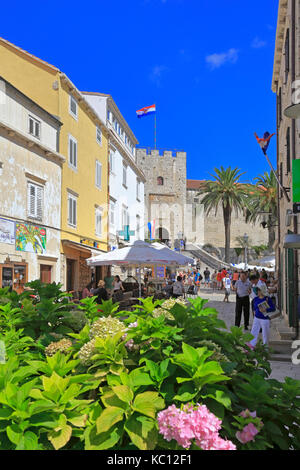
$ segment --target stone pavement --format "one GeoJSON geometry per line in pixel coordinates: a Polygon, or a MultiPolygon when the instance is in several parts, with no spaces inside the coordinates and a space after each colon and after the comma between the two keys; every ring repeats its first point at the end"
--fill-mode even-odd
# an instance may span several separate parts
{"type": "MultiPolygon", "coordinates": [[[[223,301],[224,295],[223,291],[211,291],[213,290],[201,287],[200,292],[197,294],[202,298],[210,300],[206,305],[215,308],[219,313],[219,318],[223,320],[226,324],[228,328],[234,325],[235,315],[235,293],[232,292],[229,298],[229,303],[223,301]]],[[[278,380],[283,381],[286,376],[290,377],[294,379],[300,380],[300,365],[295,365],[291,362],[287,362],[271,361],[272,372],[270,377],[278,380]]],[[[252,321],[252,316],[250,313],[250,320],[249,331],[251,331],[252,321]]],[[[243,324],[241,322],[241,327],[243,324]]],[[[271,326],[272,328],[272,321],[271,326]]]]}

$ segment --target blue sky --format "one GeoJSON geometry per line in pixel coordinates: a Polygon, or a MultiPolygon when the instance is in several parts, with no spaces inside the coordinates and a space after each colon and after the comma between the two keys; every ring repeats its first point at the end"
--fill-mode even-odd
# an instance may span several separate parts
{"type": "MultiPolygon", "coordinates": [[[[1,4],[1,36],[56,66],[66,73],[78,88],[85,91],[97,91],[111,94],[142,146],[154,146],[154,117],[137,119],[135,110],[156,103],[157,109],[157,146],[161,148],[186,150],[187,154],[187,177],[193,179],[208,179],[214,167],[226,166],[237,167],[246,172],[243,181],[249,180],[269,169],[267,162],[256,142],[253,133],[257,132],[261,137],[264,131],[275,132],[275,96],[271,90],[271,86],[278,2],[273,0],[177,0],[97,0],[52,2],[47,0],[26,2],[12,1],[1,4]]],[[[270,145],[269,155],[274,165],[276,160],[276,142],[274,137],[270,145]]]]}

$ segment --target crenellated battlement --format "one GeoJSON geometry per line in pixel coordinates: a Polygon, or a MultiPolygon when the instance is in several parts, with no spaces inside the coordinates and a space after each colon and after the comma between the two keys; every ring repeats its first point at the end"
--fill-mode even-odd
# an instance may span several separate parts
{"type": "Polygon", "coordinates": [[[162,157],[185,158],[186,160],[186,152],[182,150],[172,149],[156,149],[149,147],[145,147],[147,148],[136,148],[136,153],[140,155],[146,156],[147,155],[154,157],[162,157]]]}

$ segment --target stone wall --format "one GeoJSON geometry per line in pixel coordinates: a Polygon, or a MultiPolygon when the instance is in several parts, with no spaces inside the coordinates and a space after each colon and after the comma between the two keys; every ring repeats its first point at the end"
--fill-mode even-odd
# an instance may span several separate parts
{"type": "Polygon", "coordinates": [[[186,191],[186,152],[180,151],[177,152],[167,151],[160,152],[159,150],[136,149],[137,164],[144,173],[146,178],[145,189],[145,238],[148,238],[147,222],[155,220],[155,238],[159,238],[159,227],[163,234],[163,238],[170,239],[172,246],[177,238],[179,232],[184,232],[184,227],[186,222],[185,217],[186,191]],[[161,177],[163,184],[159,184],[158,177],[161,177]]]}

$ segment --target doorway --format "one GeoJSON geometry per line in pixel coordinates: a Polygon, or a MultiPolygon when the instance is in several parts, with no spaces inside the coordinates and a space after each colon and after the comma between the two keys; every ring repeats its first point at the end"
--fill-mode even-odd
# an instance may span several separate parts
{"type": "Polygon", "coordinates": [[[67,283],[66,281],[67,287],[67,292],[74,291],[75,283],[75,260],[71,259],[67,259],[67,283]]]}
{"type": "Polygon", "coordinates": [[[45,265],[41,264],[40,267],[40,278],[41,282],[49,284],[51,283],[52,273],[52,266],[50,265],[45,265]]]}

